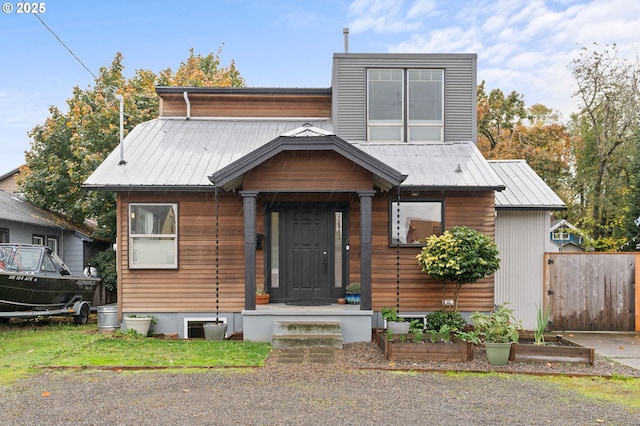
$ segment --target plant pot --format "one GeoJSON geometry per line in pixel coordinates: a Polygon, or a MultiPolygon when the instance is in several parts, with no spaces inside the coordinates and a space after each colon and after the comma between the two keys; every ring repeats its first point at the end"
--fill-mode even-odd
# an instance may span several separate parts
{"type": "Polygon", "coordinates": [[[208,322],[203,324],[203,327],[205,336],[205,340],[223,340],[225,336],[227,329],[227,324],[224,323],[208,322]]]}
{"type": "Polygon", "coordinates": [[[507,364],[511,350],[512,343],[503,343],[485,342],[486,355],[490,364],[498,366],[502,366],[507,364]]]}
{"type": "Polygon", "coordinates": [[[261,305],[268,304],[270,299],[270,294],[263,294],[261,295],[256,295],[256,305],[261,305]]]}
{"type": "Polygon", "coordinates": [[[124,321],[127,329],[133,329],[138,333],[146,337],[148,334],[152,319],[151,317],[125,317],[124,321]]]}
{"type": "Polygon", "coordinates": [[[392,334],[407,334],[409,333],[410,323],[406,321],[388,321],[387,324],[387,330],[391,330],[392,334]]]}
{"type": "Polygon", "coordinates": [[[347,292],[346,294],[345,292],[345,297],[348,304],[360,304],[361,300],[361,295],[362,294],[358,293],[347,292]]]}

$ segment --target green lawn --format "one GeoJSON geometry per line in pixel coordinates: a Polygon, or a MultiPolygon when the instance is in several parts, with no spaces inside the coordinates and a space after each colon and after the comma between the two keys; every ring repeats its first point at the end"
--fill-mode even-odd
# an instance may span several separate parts
{"type": "Polygon", "coordinates": [[[40,324],[27,322],[19,325],[0,325],[0,383],[11,383],[34,372],[36,367],[98,366],[102,367],[135,366],[178,367],[221,367],[262,366],[270,351],[270,344],[238,341],[174,340],[136,337],[130,335],[99,331],[95,324],[80,326],[63,323],[40,324]]]}

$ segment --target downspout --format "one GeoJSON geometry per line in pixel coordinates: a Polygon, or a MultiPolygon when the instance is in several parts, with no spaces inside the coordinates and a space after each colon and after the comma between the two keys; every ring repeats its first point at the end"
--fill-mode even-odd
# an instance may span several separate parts
{"type": "Polygon", "coordinates": [[[184,90],[183,95],[186,105],[187,109],[186,114],[186,118],[188,121],[191,117],[191,106],[187,91],[185,91],[184,90]]]}

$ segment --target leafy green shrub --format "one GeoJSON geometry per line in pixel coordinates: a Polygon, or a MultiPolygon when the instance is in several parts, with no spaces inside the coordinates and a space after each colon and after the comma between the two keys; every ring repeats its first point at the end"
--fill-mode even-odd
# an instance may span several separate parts
{"type": "Polygon", "coordinates": [[[117,289],[117,280],[116,259],[115,250],[108,248],[99,252],[90,259],[90,265],[96,268],[104,286],[107,290],[114,291],[117,289]]]}
{"type": "Polygon", "coordinates": [[[522,328],[521,324],[514,316],[514,310],[507,307],[507,302],[495,308],[497,309],[490,313],[473,312],[471,316],[474,326],[474,333],[478,336],[480,341],[499,343],[519,342],[519,332],[522,328]]]}
{"type": "Polygon", "coordinates": [[[441,310],[426,315],[426,329],[438,331],[442,329],[442,327],[446,325],[451,330],[463,331],[467,324],[462,315],[457,311],[445,311],[441,310]]]}
{"type": "Polygon", "coordinates": [[[434,279],[443,282],[445,286],[447,281],[457,283],[453,306],[457,309],[460,290],[463,284],[474,282],[488,275],[492,274],[499,269],[500,262],[498,248],[491,238],[478,231],[462,226],[450,228],[440,236],[433,235],[428,238],[425,245],[416,257],[421,268],[434,279]]]}

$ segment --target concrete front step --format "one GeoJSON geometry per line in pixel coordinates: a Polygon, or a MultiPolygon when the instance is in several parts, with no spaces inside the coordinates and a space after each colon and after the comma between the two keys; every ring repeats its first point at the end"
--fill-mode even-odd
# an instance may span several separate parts
{"type": "Polygon", "coordinates": [[[273,326],[272,345],[275,348],[307,348],[311,347],[330,348],[342,348],[342,329],[341,322],[337,321],[275,321],[273,326]]]}

